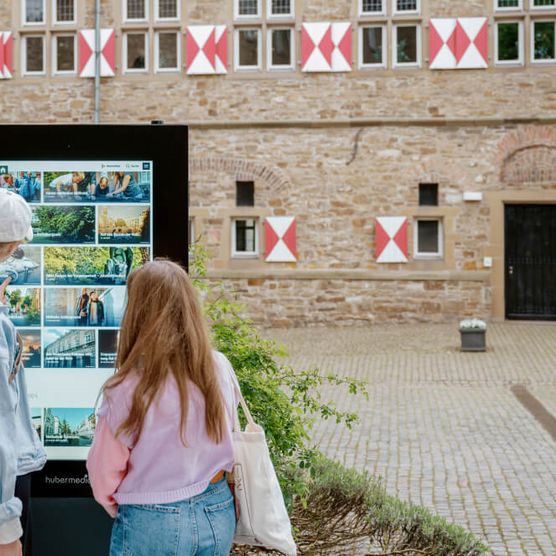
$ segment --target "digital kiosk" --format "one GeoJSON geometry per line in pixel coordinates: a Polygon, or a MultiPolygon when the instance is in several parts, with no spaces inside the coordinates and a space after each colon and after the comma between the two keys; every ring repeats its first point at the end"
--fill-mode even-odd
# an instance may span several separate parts
{"type": "Polygon", "coordinates": [[[61,126],[1,126],[3,143],[0,152],[0,187],[21,194],[32,206],[34,238],[0,266],[0,281],[10,275],[11,283],[7,290],[10,317],[24,339],[24,358],[33,422],[49,456],[47,466],[33,479],[33,556],[100,556],[108,553],[111,520],[92,498],[85,462],[95,431],[95,404],[101,386],[114,371],[118,332],[126,302],[125,285],[129,272],[155,257],[167,257],[186,265],[188,258],[188,159],[187,126],[143,125],[61,126]]]}

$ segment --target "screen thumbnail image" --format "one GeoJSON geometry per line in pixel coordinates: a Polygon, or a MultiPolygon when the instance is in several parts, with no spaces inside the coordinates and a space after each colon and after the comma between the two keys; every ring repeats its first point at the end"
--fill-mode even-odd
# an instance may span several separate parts
{"type": "Polygon", "coordinates": [[[99,207],[98,230],[98,239],[99,243],[110,244],[125,244],[150,243],[150,208],[142,206],[121,206],[105,206],[99,207]]]}
{"type": "Polygon", "coordinates": [[[108,288],[46,288],[45,293],[44,326],[93,327],[120,327],[125,307],[126,293],[124,286],[108,288]]]}
{"type": "Polygon", "coordinates": [[[37,329],[20,329],[18,330],[23,342],[23,352],[22,359],[24,367],[28,369],[31,368],[41,368],[41,331],[37,329]]]}
{"type": "Polygon", "coordinates": [[[119,334],[119,330],[99,330],[98,334],[99,354],[98,368],[115,368],[117,351],[118,347],[119,334]]]}
{"type": "Polygon", "coordinates": [[[8,172],[0,175],[0,189],[3,189],[14,192],[22,196],[28,203],[40,202],[42,183],[42,175],[40,172],[30,171],[20,171],[18,172],[8,172]]]}
{"type": "Polygon", "coordinates": [[[42,442],[43,439],[42,435],[43,429],[43,412],[42,408],[31,408],[31,414],[32,424],[42,442]]]}
{"type": "Polygon", "coordinates": [[[22,245],[7,259],[0,262],[0,283],[9,277],[11,278],[10,285],[39,285],[41,278],[41,256],[40,247],[28,245],[22,245]]]}
{"type": "Polygon", "coordinates": [[[44,199],[45,203],[74,202],[133,202],[150,203],[151,172],[127,172],[123,171],[99,172],[63,172],[45,172],[45,188],[44,199]]]}
{"type": "Polygon", "coordinates": [[[96,344],[96,332],[91,329],[45,329],[43,333],[44,368],[95,368],[96,344]]]}
{"type": "Polygon", "coordinates": [[[95,243],[95,207],[49,206],[33,206],[32,224],[34,235],[32,243],[39,244],[56,244],[95,243]]]}
{"type": "Polygon", "coordinates": [[[145,247],[114,247],[45,247],[44,252],[44,281],[46,285],[100,286],[104,285],[111,286],[125,284],[131,270],[139,267],[150,261],[150,249],[145,247]]]}
{"type": "Polygon", "coordinates": [[[6,293],[6,300],[8,307],[8,316],[14,325],[19,327],[24,326],[40,326],[41,320],[41,293],[39,288],[16,287],[8,286],[6,293]]]}
{"type": "Polygon", "coordinates": [[[96,419],[94,408],[46,408],[44,411],[44,445],[51,447],[91,447],[96,425],[96,419]]]}

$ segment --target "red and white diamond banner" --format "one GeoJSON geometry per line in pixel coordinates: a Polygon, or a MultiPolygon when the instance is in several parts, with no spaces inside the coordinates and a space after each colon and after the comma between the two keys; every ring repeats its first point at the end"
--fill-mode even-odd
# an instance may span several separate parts
{"type": "Polygon", "coordinates": [[[301,30],[301,64],[303,72],[347,72],[352,70],[352,25],[348,22],[340,23],[303,23],[301,30]]]}
{"type": "Polygon", "coordinates": [[[11,31],[1,32],[0,30],[0,79],[9,79],[13,78],[13,34],[11,31]]]}
{"type": "MultiPolygon", "coordinates": [[[[95,29],[85,29],[79,31],[79,77],[95,77],[95,29]]],[[[115,39],[115,29],[101,29],[100,44],[100,75],[103,77],[114,77],[116,64],[115,39]]]]}
{"type": "Polygon", "coordinates": [[[429,27],[429,61],[430,69],[483,69],[488,67],[488,21],[486,17],[480,17],[470,18],[449,18],[431,19],[429,27]]]}
{"type": "Polygon", "coordinates": [[[197,25],[193,26],[188,26],[186,32],[186,73],[190,75],[200,75],[223,74],[227,73],[228,54],[227,53],[227,30],[225,25],[197,25]]]}
{"type": "Polygon", "coordinates": [[[408,241],[407,237],[408,221],[407,217],[377,217],[375,227],[375,255],[377,263],[404,263],[408,262],[408,241]]]}
{"type": "Polygon", "coordinates": [[[296,222],[294,217],[267,217],[264,222],[265,234],[265,262],[297,262],[296,237],[296,222]]]}

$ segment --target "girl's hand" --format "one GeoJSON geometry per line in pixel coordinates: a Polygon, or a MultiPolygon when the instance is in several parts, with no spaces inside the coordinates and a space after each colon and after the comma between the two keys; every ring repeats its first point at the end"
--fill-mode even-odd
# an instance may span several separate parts
{"type": "MultiPolygon", "coordinates": [[[[0,304],[6,304],[7,302],[5,295],[6,289],[7,287],[10,283],[13,277],[9,276],[0,284],[0,304]]],[[[0,556],[2,556],[2,552],[0,552],[0,556]]],[[[2,546],[1,544],[0,547],[2,546]]]]}
{"type": "Polygon", "coordinates": [[[9,544],[0,545],[0,556],[22,556],[22,547],[20,539],[9,544]]]}

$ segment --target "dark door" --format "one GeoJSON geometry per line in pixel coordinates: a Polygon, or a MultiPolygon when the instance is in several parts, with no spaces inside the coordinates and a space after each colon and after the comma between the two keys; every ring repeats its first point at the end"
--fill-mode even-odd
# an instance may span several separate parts
{"type": "Polygon", "coordinates": [[[556,320],[556,205],[505,205],[505,285],[506,319],[531,319],[556,320]]]}

